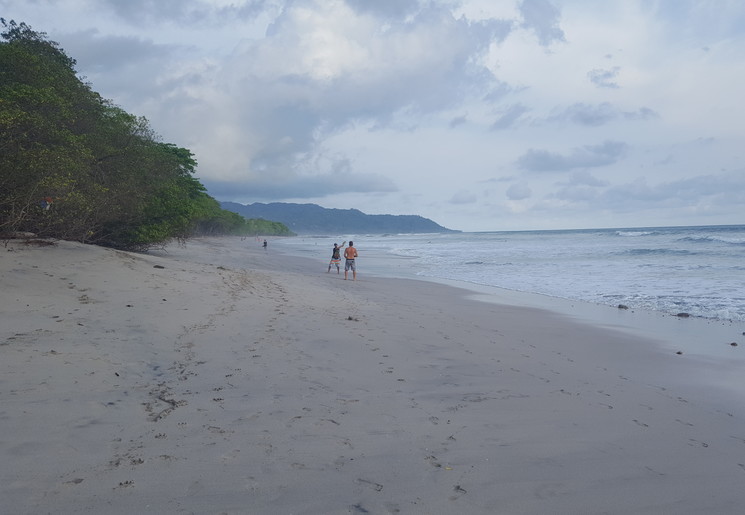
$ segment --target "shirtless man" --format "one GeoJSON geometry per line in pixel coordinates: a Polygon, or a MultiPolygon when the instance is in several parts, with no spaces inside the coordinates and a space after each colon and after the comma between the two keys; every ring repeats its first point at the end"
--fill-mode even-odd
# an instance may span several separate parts
{"type": "Polygon", "coordinates": [[[353,280],[356,280],[356,270],[355,259],[358,255],[356,248],[353,246],[353,242],[349,240],[349,246],[344,250],[345,264],[345,275],[344,279],[347,280],[348,271],[351,269],[353,273],[353,280]]]}

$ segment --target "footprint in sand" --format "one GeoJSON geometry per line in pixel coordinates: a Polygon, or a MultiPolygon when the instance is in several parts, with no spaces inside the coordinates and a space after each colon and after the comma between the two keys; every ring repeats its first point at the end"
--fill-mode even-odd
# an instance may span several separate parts
{"type": "Polygon", "coordinates": [[[466,491],[461,485],[454,485],[453,489],[455,493],[455,494],[449,497],[449,500],[453,501],[458,499],[460,497],[467,493],[467,489],[466,491]]]}
{"type": "Polygon", "coordinates": [[[376,482],[372,481],[366,479],[358,478],[356,482],[362,485],[367,486],[379,492],[383,490],[383,485],[376,482]]]}
{"type": "Polygon", "coordinates": [[[425,458],[426,462],[427,461],[433,466],[437,468],[442,468],[442,465],[433,454],[425,458]]]}

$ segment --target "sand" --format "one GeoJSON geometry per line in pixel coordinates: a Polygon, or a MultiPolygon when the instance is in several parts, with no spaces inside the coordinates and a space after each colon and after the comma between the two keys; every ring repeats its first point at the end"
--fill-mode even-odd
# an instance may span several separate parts
{"type": "Polygon", "coordinates": [[[440,284],[365,276],[362,256],[358,282],[326,271],[326,262],[280,256],[250,239],[200,239],[147,254],[133,254],[67,242],[45,247],[13,241],[0,249],[0,512],[10,514],[72,513],[439,514],[684,514],[739,513],[745,501],[745,404],[741,385],[745,337],[733,333],[729,359],[695,357],[621,331],[577,321],[552,311],[474,300],[472,292],[440,284]]]}

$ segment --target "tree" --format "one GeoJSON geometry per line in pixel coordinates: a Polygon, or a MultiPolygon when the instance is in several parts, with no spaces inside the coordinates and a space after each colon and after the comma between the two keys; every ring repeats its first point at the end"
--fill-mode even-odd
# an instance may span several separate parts
{"type": "Polygon", "coordinates": [[[0,212],[3,216],[0,222],[0,230],[33,230],[43,235],[58,233],[61,227],[66,231],[71,228],[63,216],[49,216],[49,210],[40,208],[44,199],[63,199],[69,196],[68,211],[77,201],[75,174],[91,160],[91,154],[84,144],[82,136],[95,118],[100,99],[78,80],[73,67],[75,62],[62,51],[55,42],[45,41],[43,33],[36,33],[23,23],[19,25],[0,19],[7,30],[0,35],[9,42],[0,46],[0,187],[0,212]]]}
{"type": "MultiPolygon", "coordinates": [[[[173,238],[184,239],[201,231],[232,233],[254,229],[249,222],[222,212],[218,203],[207,194],[203,185],[194,176],[197,163],[191,151],[171,143],[163,143],[145,118],[133,115],[103,99],[76,76],[75,62],[54,42],[22,23],[0,19],[4,29],[0,46],[0,232],[30,231],[38,235],[93,243],[122,249],[143,250],[173,238]]],[[[262,225],[262,230],[289,231],[281,226],[262,225]]]]}

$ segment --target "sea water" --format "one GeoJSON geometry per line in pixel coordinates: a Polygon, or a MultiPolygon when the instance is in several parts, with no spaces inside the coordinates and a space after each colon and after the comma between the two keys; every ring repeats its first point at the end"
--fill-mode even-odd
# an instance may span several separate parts
{"type": "Polygon", "coordinates": [[[745,321],[745,225],[725,226],[664,227],[582,230],[417,234],[349,235],[287,238],[281,241],[281,247],[293,254],[316,258],[327,263],[334,242],[352,239],[360,252],[359,273],[398,277],[414,277],[456,281],[603,305],[649,310],[674,315],[683,313],[696,317],[726,321],[745,321]]]}

